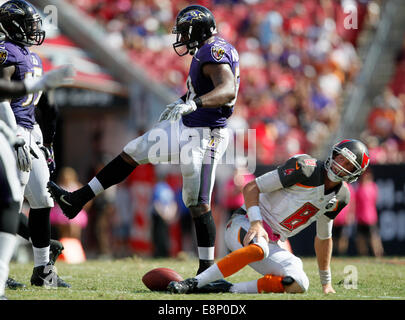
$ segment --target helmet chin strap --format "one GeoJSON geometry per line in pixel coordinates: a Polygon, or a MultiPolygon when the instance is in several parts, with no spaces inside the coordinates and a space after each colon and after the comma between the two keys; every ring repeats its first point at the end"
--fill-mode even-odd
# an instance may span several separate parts
{"type": "Polygon", "coordinates": [[[333,173],[331,169],[328,169],[327,171],[327,175],[330,181],[331,180],[333,182],[339,182],[344,181],[342,180],[344,179],[340,178],[333,173]]]}

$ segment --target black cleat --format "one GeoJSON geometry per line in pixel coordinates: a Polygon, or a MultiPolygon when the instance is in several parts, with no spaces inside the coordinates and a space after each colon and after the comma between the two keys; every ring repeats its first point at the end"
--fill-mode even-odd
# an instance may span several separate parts
{"type": "Polygon", "coordinates": [[[198,280],[194,278],[189,278],[187,279],[179,282],[175,281],[170,282],[167,288],[167,289],[170,293],[183,294],[196,293],[197,286],[198,282],[198,280]]]}
{"type": "Polygon", "coordinates": [[[283,278],[281,282],[284,285],[282,286],[287,286],[292,284],[295,280],[291,277],[289,276],[287,276],[283,278]]]}
{"type": "Polygon", "coordinates": [[[72,193],[65,190],[59,187],[55,182],[49,181],[47,185],[48,190],[52,197],[58,204],[67,218],[72,219],[83,209],[83,205],[77,204],[73,198],[72,193]]]}
{"type": "Polygon", "coordinates": [[[47,265],[43,266],[34,267],[32,276],[31,277],[31,285],[49,287],[57,288],[61,287],[66,288],[70,288],[71,286],[58,276],[56,271],[56,267],[49,263],[47,265]]]}
{"type": "Polygon", "coordinates": [[[8,300],[5,295],[1,295],[3,296],[0,296],[0,300],[8,300]]]}
{"type": "Polygon", "coordinates": [[[27,288],[26,287],[26,285],[22,283],[20,283],[15,280],[11,278],[8,278],[6,281],[6,288],[14,290],[21,289],[27,288]]]}
{"type": "Polygon", "coordinates": [[[50,242],[50,248],[49,263],[53,265],[54,265],[57,259],[64,249],[64,248],[61,242],[60,241],[51,239],[50,242]]]}
{"type": "Polygon", "coordinates": [[[223,279],[222,279],[210,283],[200,288],[196,288],[194,292],[197,293],[223,293],[230,292],[230,288],[234,285],[233,284],[223,279]]]}

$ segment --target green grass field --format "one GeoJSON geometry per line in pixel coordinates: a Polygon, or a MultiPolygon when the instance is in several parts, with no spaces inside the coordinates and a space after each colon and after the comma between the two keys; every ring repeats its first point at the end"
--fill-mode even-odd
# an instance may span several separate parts
{"type": "MultiPolygon", "coordinates": [[[[405,258],[385,258],[381,259],[369,258],[332,258],[332,264],[333,286],[337,293],[329,295],[322,294],[315,258],[303,258],[304,268],[310,280],[310,286],[308,292],[304,294],[211,294],[172,295],[162,292],[151,292],[143,285],[141,278],[148,271],[157,267],[166,267],[174,269],[185,278],[193,276],[198,263],[197,259],[144,259],[136,257],[109,261],[93,260],[79,265],[70,265],[60,262],[56,264],[60,276],[72,285],[72,289],[49,289],[33,287],[28,283],[32,272],[32,264],[20,264],[12,263],[10,267],[10,276],[26,284],[27,288],[23,290],[5,290],[9,300],[113,300],[270,300],[325,300],[329,299],[338,300],[405,300],[405,258]],[[357,271],[357,288],[347,288],[344,283],[345,277],[356,276],[352,271],[345,270],[345,268],[357,271]]],[[[232,282],[238,282],[256,279],[260,277],[253,269],[247,267],[227,279],[232,282]]]]}

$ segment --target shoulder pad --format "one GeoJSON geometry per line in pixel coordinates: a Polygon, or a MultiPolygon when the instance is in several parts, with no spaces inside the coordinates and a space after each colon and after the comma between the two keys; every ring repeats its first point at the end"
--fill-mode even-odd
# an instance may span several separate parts
{"type": "Polygon", "coordinates": [[[304,155],[299,155],[292,158],[296,159],[297,167],[301,167],[302,172],[307,178],[311,176],[317,166],[317,159],[314,158],[306,154],[302,154],[304,155]]]}
{"type": "Polygon", "coordinates": [[[232,59],[231,49],[228,43],[224,41],[219,41],[217,40],[210,43],[204,45],[197,51],[198,58],[201,63],[231,63],[232,59]]]}
{"type": "Polygon", "coordinates": [[[0,47],[0,63],[1,65],[5,63],[7,60],[8,56],[8,52],[4,47],[0,47]]]}
{"type": "Polygon", "coordinates": [[[287,160],[285,164],[278,167],[279,176],[282,183],[284,187],[289,187],[295,184],[302,184],[312,186],[317,186],[323,183],[321,180],[321,175],[319,170],[315,170],[318,168],[318,161],[310,156],[305,154],[301,155],[297,155],[287,160]]]}
{"type": "Polygon", "coordinates": [[[17,63],[19,53],[15,46],[11,43],[6,41],[0,45],[0,64],[1,64],[5,66],[13,65],[17,63]]]}

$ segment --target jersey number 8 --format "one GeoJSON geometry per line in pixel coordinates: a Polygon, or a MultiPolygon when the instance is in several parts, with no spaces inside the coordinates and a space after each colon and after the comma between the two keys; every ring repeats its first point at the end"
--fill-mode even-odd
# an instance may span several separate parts
{"type": "Polygon", "coordinates": [[[320,210],[309,202],[307,202],[300,208],[281,222],[280,224],[284,227],[291,231],[306,223],[313,216],[320,210]]]}

